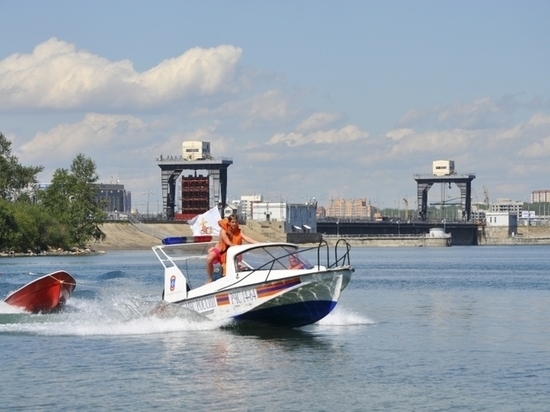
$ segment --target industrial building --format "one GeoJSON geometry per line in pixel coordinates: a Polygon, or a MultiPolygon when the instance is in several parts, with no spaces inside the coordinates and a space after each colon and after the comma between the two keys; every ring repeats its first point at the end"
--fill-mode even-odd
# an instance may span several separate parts
{"type": "Polygon", "coordinates": [[[514,214],[518,216],[521,216],[523,210],[524,204],[522,201],[516,201],[509,199],[498,198],[495,202],[490,204],[490,212],[496,213],[500,212],[500,213],[504,212],[514,214]]]}
{"type": "Polygon", "coordinates": [[[317,203],[314,201],[303,204],[281,202],[262,202],[254,204],[252,216],[252,220],[258,222],[265,222],[270,225],[273,222],[279,222],[284,233],[291,233],[295,232],[304,233],[315,233],[317,230],[317,224],[316,215],[317,203]]]}
{"type": "Polygon", "coordinates": [[[126,191],[123,184],[116,183],[116,184],[109,183],[109,184],[100,183],[95,185],[97,188],[97,196],[99,201],[105,201],[105,206],[104,211],[108,213],[129,213],[131,208],[131,192],[126,191]]]}

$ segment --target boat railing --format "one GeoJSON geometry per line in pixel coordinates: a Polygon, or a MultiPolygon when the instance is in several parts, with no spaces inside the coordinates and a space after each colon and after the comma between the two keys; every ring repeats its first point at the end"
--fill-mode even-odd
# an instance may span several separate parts
{"type": "Polygon", "coordinates": [[[325,240],[321,240],[317,245],[297,250],[292,250],[285,254],[278,256],[273,256],[273,259],[272,259],[258,267],[251,268],[245,272],[246,274],[237,278],[241,281],[256,271],[267,271],[265,281],[268,281],[272,272],[277,264],[287,259],[292,255],[300,255],[316,249],[317,253],[317,265],[305,269],[312,269],[315,267],[320,268],[322,265],[328,269],[335,268],[342,266],[350,266],[350,255],[351,245],[343,239],[339,239],[333,247],[334,249],[334,260],[330,262],[330,250],[331,246],[325,240]]]}
{"type": "Polygon", "coordinates": [[[321,263],[321,251],[323,248],[326,252],[326,267],[329,268],[337,267],[346,265],[350,266],[350,255],[351,245],[347,241],[343,239],[339,239],[334,246],[334,260],[330,263],[330,246],[326,240],[322,239],[317,246],[301,250],[304,251],[309,250],[317,248],[317,262],[319,267],[321,263]],[[341,250],[342,248],[346,249],[342,252],[341,250]]]}
{"type": "MultiPolygon", "coordinates": [[[[240,283],[254,273],[260,271],[266,271],[265,281],[269,281],[272,272],[280,266],[284,267],[290,256],[305,255],[309,252],[316,250],[316,256],[317,262],[311,262],[312,259],[300,258],[302,262],[311,264],[302,269],[311,269],[324,267],[327,269],[332,269],[344,266],[350,266],[350,255],[351,245],[344,239],[340,239],[332,246],[334,253],[332,262],[331,259],[331,247],[327,241],[322,240],[316,245],[309,247],[291,250],[287,249],[287,253],[271,255],[272,259],[256,267],[252,267],[242,260],[243,265],[249,268],[237,273],[236,283],[240,283]]],[[[160,245],[153,247],[153,251],[165,269],[175,266],[180,270],[188,271],[187,265],[189,261],[199,258],[206,259],[206,251],[216,242],[205,242],[201,243],[178,245],[160,245]],[[190,255],[182,256],[176,251],[190,248],[194,248],[196,253],[190,255]]],[[[226,286],[229,287],[234,286],[234,284],[226,286]]]]}

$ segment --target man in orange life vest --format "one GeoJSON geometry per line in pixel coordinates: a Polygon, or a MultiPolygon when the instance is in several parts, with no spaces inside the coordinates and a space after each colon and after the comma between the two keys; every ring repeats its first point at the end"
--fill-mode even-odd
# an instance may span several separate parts
{"type": "Polygon", "coordinates": [[[207,284],[213,281],[212,277],[214,268],[214,264],[219,263],[222,265],[222,276],[225,276],[226,252],[229,247],[235,245],[241,245],[245,241],[249,243],[257,243],[256,241],[243,233],[240,229],[236,215],[233,214],[228,217],[220,220],[218,223],[221,229],[220,231],[219,240],[215,247],[211,248],[208,254],[206,263],[207,277],[207,284]]]}

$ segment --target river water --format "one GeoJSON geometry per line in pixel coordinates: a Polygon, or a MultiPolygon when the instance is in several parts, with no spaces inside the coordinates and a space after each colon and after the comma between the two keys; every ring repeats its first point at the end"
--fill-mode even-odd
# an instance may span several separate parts
{"type": "Polygon", "coordinates": [[[135,410],[288,411],[548,411],[550,407],[550,246],[491,246],[437,248],[352,248],[351,260],[356,270],[335,311],[319,323],[297,330],[261,328],[245,329],[201,321],[180,310],[170,311],[159,317],[152,314],[161,296],[162,269],[151,251],[119,251],[100,256],[21,258],[0,259],[0,296],[4,296],[39,275],[63,268],[75,277],[78,285],[61,314],[29,315],[0,302],[0,409],[14,411],[135,410]]]}

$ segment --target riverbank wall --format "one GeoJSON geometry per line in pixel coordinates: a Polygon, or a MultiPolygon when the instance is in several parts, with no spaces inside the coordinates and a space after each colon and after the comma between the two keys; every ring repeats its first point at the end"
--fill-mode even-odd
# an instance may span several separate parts
{"type": "MultiPolygon", "coordinates": [[[[192,231],[187,223],[149,223],[108,222],[101,227],[107,237],[103,242],[90,242],[88,249],[94,253],[113,250],[147,250],[154,246],[159,245],[164,237],[175,236],[192,236],[192,231]]],[[[423,235],[381,235],[355,236],[351,235],[341,236],[315,233],[311,234],[301,234],[302,238],[289,237],[276,227],[270,226],[263,228],[261,224],[257,222],[242,225],[243,232],[257,241],[288,241],[296,243],[317,243],[322,237],[330,244],[335,244],[338,239],[343,238],[353,246],[362,247],[438,247],[447,246],[446,239],[428,238],[423,235]]],[[[493,228],[486,228],[478,232],[478,245],[535,245],[550,244],[550,228],[542,227],[520,227],[514,235],[510,236],[504,231],[493,228]]],[[[451,240],[453,246],[455,241],[451,240]]],[[[83,253],[91,253],[87,251],[83,253]]]]}
{"type": "MultiPolygon", "coordinates": [[[[454,237],[450,239],[450,245],[447,239],[431,238],[423,234],[408,234],[360,235],[335,235],[315,233],[307,234],[285,234],[275,221],[270,225],[257,222],[249,222],[245,225],[241,225],[243,232],[257,241],[279,241],[303,244],[317,243],[324,238],[329,244],[333,244],[342,237],[354,246],[377,247],[440,247],[452,245],[456,245],[454,237]]],[[[172,236],[192,236],[192,231],[187,223],[146,223],[114,222],[104,224],[102,228],[106,235],[105,241],[91,244],[92,248],[96,250],[113,250],[148,249],[159,244],[162,238],[172,236]]],[[[550,244],[550,227],[518,227],[517,233],[509,235],[507,229],[501,228],[479,226],[477,237],[477,245],[537,245],[550,244]]]]}
{"type": "Polygon", "coordinates": [[[546,226],[518,226],[517,232],[509,233],[508,228],[502,227],[490,227],[480,226],[478,232],[478,245],[486,245],[546,245],[550,244],[550,227],[546,226]]]}
{"type": "Polygon", "coordinates": [[[346,240],[351,246],[366,247],[448,247],[452,245],[452,238],[432,238],[427,236],[405,235],[400,236],[396,235],[377,236],[371,235],[372,236],[359,237],[347,236],[343,237],[331,236],[323,236],[323,239],[327,241],[330,245],[334,245],[340,239],[346,240]]]}

